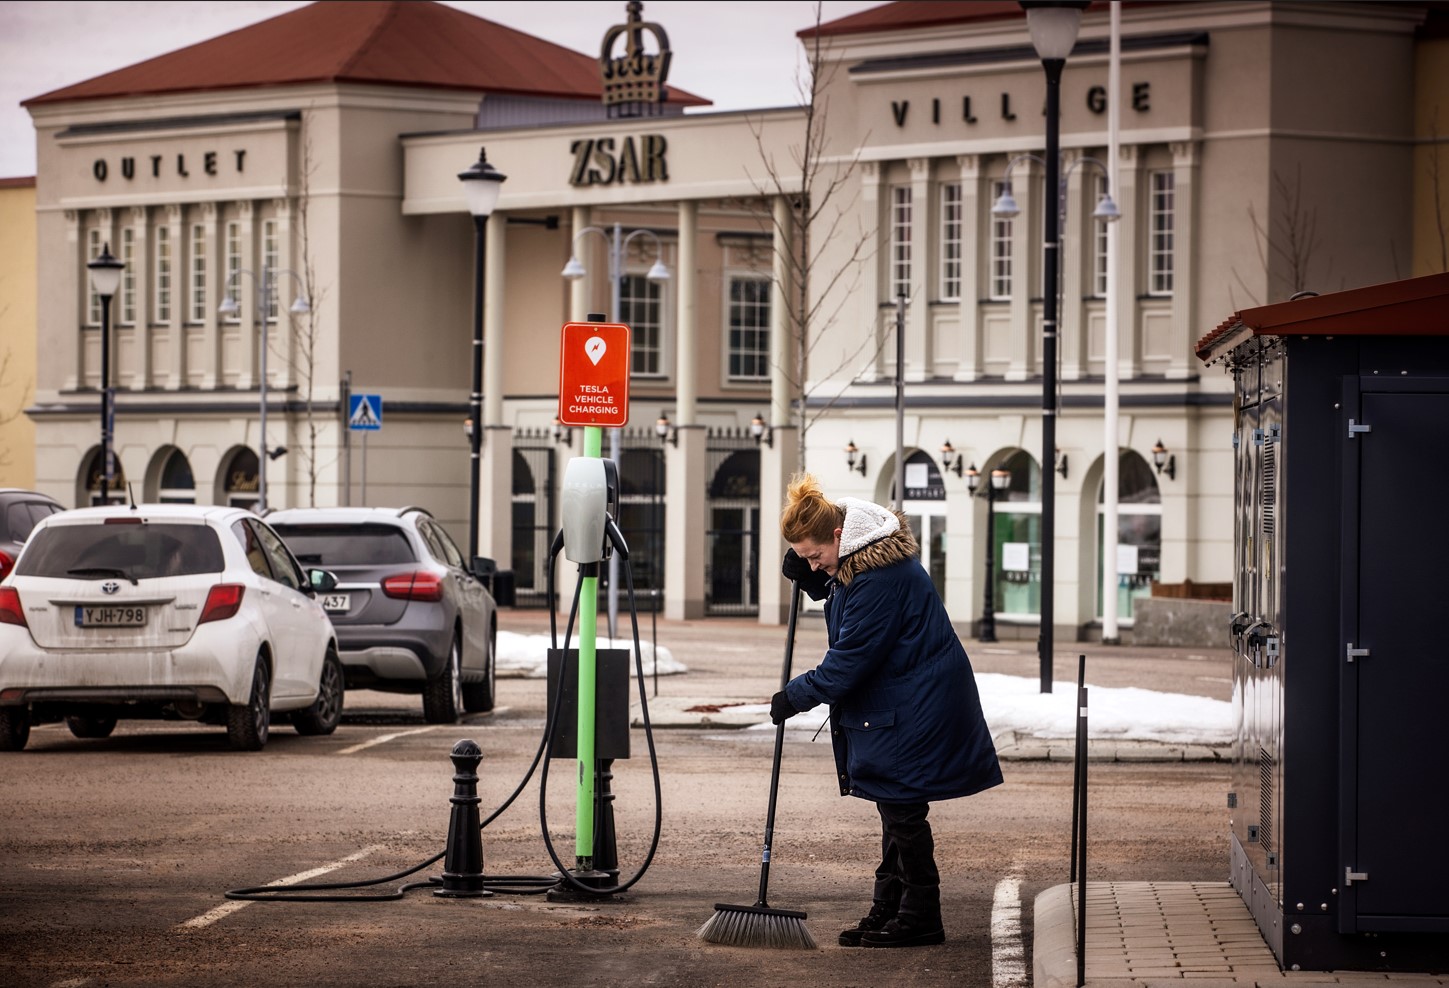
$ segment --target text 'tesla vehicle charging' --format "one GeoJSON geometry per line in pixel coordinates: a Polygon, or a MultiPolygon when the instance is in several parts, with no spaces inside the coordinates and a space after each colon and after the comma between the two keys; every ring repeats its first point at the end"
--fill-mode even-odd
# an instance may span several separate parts
{"type": "Polygon", "coordinates": [[[562,647],[551,607],[551,647],[548,657],[548,710],[545,729],[529,768],[510,796],[485,819],[480,819],[477,769],[484,752],[474,740],[462,740],[453,745],[454,785],[445,850],[405,871],[359,882],[246,887],[226,892],[226,898],[267,901],[341,901],[397,899],[414,889],[430,888],[439,897],[472,898],[501,893],[598,900],[616,895],[635,885],[649,868],[658,845],[662,820],[660,778],[645,692],[635,590],[627,545],[617,525],[619,486],[616,462],[602,458],[602,428],[627,425],[629,329],[591,315],[590,322],[565,324],[562,332],[559,417],[562,424],[584,428],[584,455],[571,459],[565,471],[561,502],[562,527],[554,539],[548,557],[549,600],[553,602],[557,554],[578,565],[578,576],[562,647]],[[654,825],[647,856],[632,877],[620,882],[610,784],[614,760],[629,757],[628,650],[596,648],[598,586],[602,567],[613,555],[621,562],[627,585],[636,678],[654,789],[654,825]],[[482,831],[516,800],[541,764],[539,814],[545,849],[558,871],[540,876],[487,876],[483,870],[482,831]],[[549,761],[566,757],[578,763],[574,867],[565,865],[549,836],[547,801],[549,761]],[[426,869],[442,859],[443,875],[405,884],[390,892],[360,894],[357,890],[391,883],[426,869]],[[569,647],[576,619],[579,629],[577,649],[569,647]]]}

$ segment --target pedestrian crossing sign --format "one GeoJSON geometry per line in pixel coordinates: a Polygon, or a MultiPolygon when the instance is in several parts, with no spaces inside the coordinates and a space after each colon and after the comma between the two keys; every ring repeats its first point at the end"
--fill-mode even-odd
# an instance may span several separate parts
{"type": "Polygon", "coordinates": [[[381,395],[373,394],[354,394],[349,397],[349,430],[378,431],[382,428],[382,418],[383,404],[381,395]]]}

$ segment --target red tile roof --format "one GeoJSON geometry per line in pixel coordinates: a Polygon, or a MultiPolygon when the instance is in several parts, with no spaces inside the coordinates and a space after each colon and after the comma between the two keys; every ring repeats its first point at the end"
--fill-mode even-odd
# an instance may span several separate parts
{"type": "Polygon", "coordinates": [[[1449,336],[1449,272],[1239,310],[1196,343],[1195,351],[1201,360],[1212,363],[1251,336],[1314,335],[1449,336]]]}
{"type": "MultiPolygon", "coordinates": [[[[911,29],[957,23],[1011,19],[1024,19],[1024,12],[1016,0],[900,0],[819,25],[819,33],[823,36],[831,36],[911,29]]],[[[812,27],[796,32],[799,38],[813,38],[817,29],[812,27]]],[[[1095,0],[1088,10],[1106,10],[1109,4],[1103,0],[1095,0]]]]}
{"type": "MultiPolygon", "coordinates": [[[[435,2],[399,0],[354,0],[350,2],[319,2],[221,36],[27,100],[24,105],[154,94],[311,83],[363,83],[570,98],[600,99],[601,82],[597,59],[435,2]]],[[[708,105],[709,101],[670,87],[670,103],[687,106],[708,105]]]]}

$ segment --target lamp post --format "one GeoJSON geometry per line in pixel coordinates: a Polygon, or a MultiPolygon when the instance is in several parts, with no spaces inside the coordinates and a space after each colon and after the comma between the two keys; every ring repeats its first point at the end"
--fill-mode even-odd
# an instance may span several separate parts
{"type": "MultiPolygon", "coordinates": [[[[638,228],[624,235],[621,224],[615,223],[610,230],[595,226],[584,227],[575,234],[571,256],[561,273],[565,279],[577,281],[587,276],[587,270],[577,257],[577,244],[585,235],[595,234],[604,239],[609,248],[610,306],[609,316],[611,323],[621,323],[621,282],[624,275],[624,261],[629,243],[642,236],[653,240],[657,258],[645,276],[650,282],[659,283],[670,280],[670,270],[662,263],[662,245],[656,235],[648,229],[638,228]]],[[[618,597],[618,555],[612,553],[609,558],[608,629],[610,638],[617,637],[618,597]]],[[[610,458],[618,465],[621,459],[620,429],[614,427],[610,432],[610,458]]]]}
{"type": "Polygon", "coordinates": [[[119,288],[125,265],[111,254],[107,242],[101,253],[88,264],[92,286],[101,301],[101,362],[100,373],[101,465],[99,485],[101,505],[108,504],[110,482],[113,475],[113,466],[111,453],[114,415],[114,395],[110,385],[109,352],[110,328],[109,317],[111,300],[119,288]]]}
{"type": "MultiPolygon", "coordinates": [[[[1089,0],[1019,0],[1026,14],[1031,39],[1046,74],[1045,168],[1046,189],[1057,189],[1059,181],[1060,82],[1064,64],[1076,41],[1082,12],[1089,4],[1089,0]]],[[[1042,444],[1043,458],[1056,449],[1057,327],[1057,289],[1059,254],[1059,211],[1047,208],[1044,226],[1044,258],[1042,444]]],[[[1042,548],[1039,656],[1041,693],[1052,692],[1054,598],[1055,470],[1042,470],[1042,548]]]]}
{"type": "Polygon", "coordinates": [[[463,184],[465,201],[474,222],[475,234],[474,309],[472,364],[472,384],[470,398],[471,429],[469,434],[470,456],[469,560],[479,552],[479,518],[484,350],[483,322],[484,314],[484,274],[486,255],[486,227],[488,219],[497,204],[506,177],[486,161],[486,148],[480,148],[479,160],[457,176],[463,184]]]}
{"type": "MultiPolygon", "coordinates": [[[[985,574],[982,617],[978,637],[979,642],[996,643],[994,597],[994,561],[995,553],[994,530],[994,503],[1000,492],[1005,490],[1010,482],[1010,471],[998,468],[992,470],[984,492],[987,503],[985,574]]],[[[975,497],[980,481],[980,474],[973,462],[966,472],[968,491],[975,497]]]]}
{"type": "Polygon", "coordinates": [[[269,346],[267,327],[277,275],[288,275],[297,283],[298,293],[288,311],[293,315],[305,314],[311,310],[301,278],[292,271],[263,268],[259,277],[250,270],[240,269],[229,278],[226,287],[228,292],[218,309],[223,316],[236,316],[242,311],[235,295],[231,294],[234,282],[239,283],[241,276],[251,277],[257,290],[256,315],[260,326],[258,350],[259,411],[258,514],[264,514],[268,508],[266,479],[268,462],[281,456],[287,451],[285,446],[269,448],[267,438],[268,385],[267,357],[269,346]]]}

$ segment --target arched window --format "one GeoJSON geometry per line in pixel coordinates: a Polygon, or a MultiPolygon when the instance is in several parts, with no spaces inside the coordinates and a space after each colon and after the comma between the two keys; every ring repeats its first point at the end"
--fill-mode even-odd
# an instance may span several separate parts
{"type": "Polygon", "coordinates": [[[239,448],[229,460],[222,473],[222,491],[225,505],[255,510],[259,501],[259,474],[257,453],[248,448],[239,448]]]}
{"type": "Polygon", "coordinates": [[[112,463],[111,479],[107,487],[107,497],[103,503],[100,495],[100,490],[102,479],[102,462],[100,454],[100,447],[96,447],[91,453],[82,472],[84,486],[81,497],[77,497],[77,504],[99,505],[105,503],[127,503],[127,483],[119,457],[112,448],[112,463]]]}
{"type": "Polygon", "coordinates": [[[188,458],[179,450],[174,448],[164,463],[161,473],[158,495],[159,501],[163,503],[195,503],[196,496],[194,477],[188,458]]]}
{"type": "Polygon", "coordinates": [[[995,500],[994,544],[991,548],[995,561],[995,597],[997,618],[1036,618],[1040,613],[1041,573],[1041,476],[1039,464],[1029,453],[1018,449],[995,469],[1005,469],[1010,475],[1009,485],[995,500]]]}
{"type": "MultiPolygon", "coordinates": [[[[939,594],[944,596],[946,569],[946,495],[945,482],[934,458],[923,450],[917,450],[906,457],[904,467],[904,483],[905,497],[901,506],[920,548],[920,558],[939,594]]],[[[890,505],[895,501],[894,472],[891,468],[890,505]]]]}
{"type": "MultiPolygon", "coordinates": [[[[1118,531],[1115,568],[1117,583],[1115,595],[1118,619],[1132,619],[1134,599],[1151,594],[1151,584],[1160,577],[1161,521],[1162,513],[1160,491],[1152,468],[1142,456],[1128,449],[1120,454],[1118,481],[1118,531]]],[[[1103,518],[1104,486],[1099,482],[1097,504],[1097,578],[1096,613],[1099,618],[1103,616],[1102,574],[1103,518]]]]}

